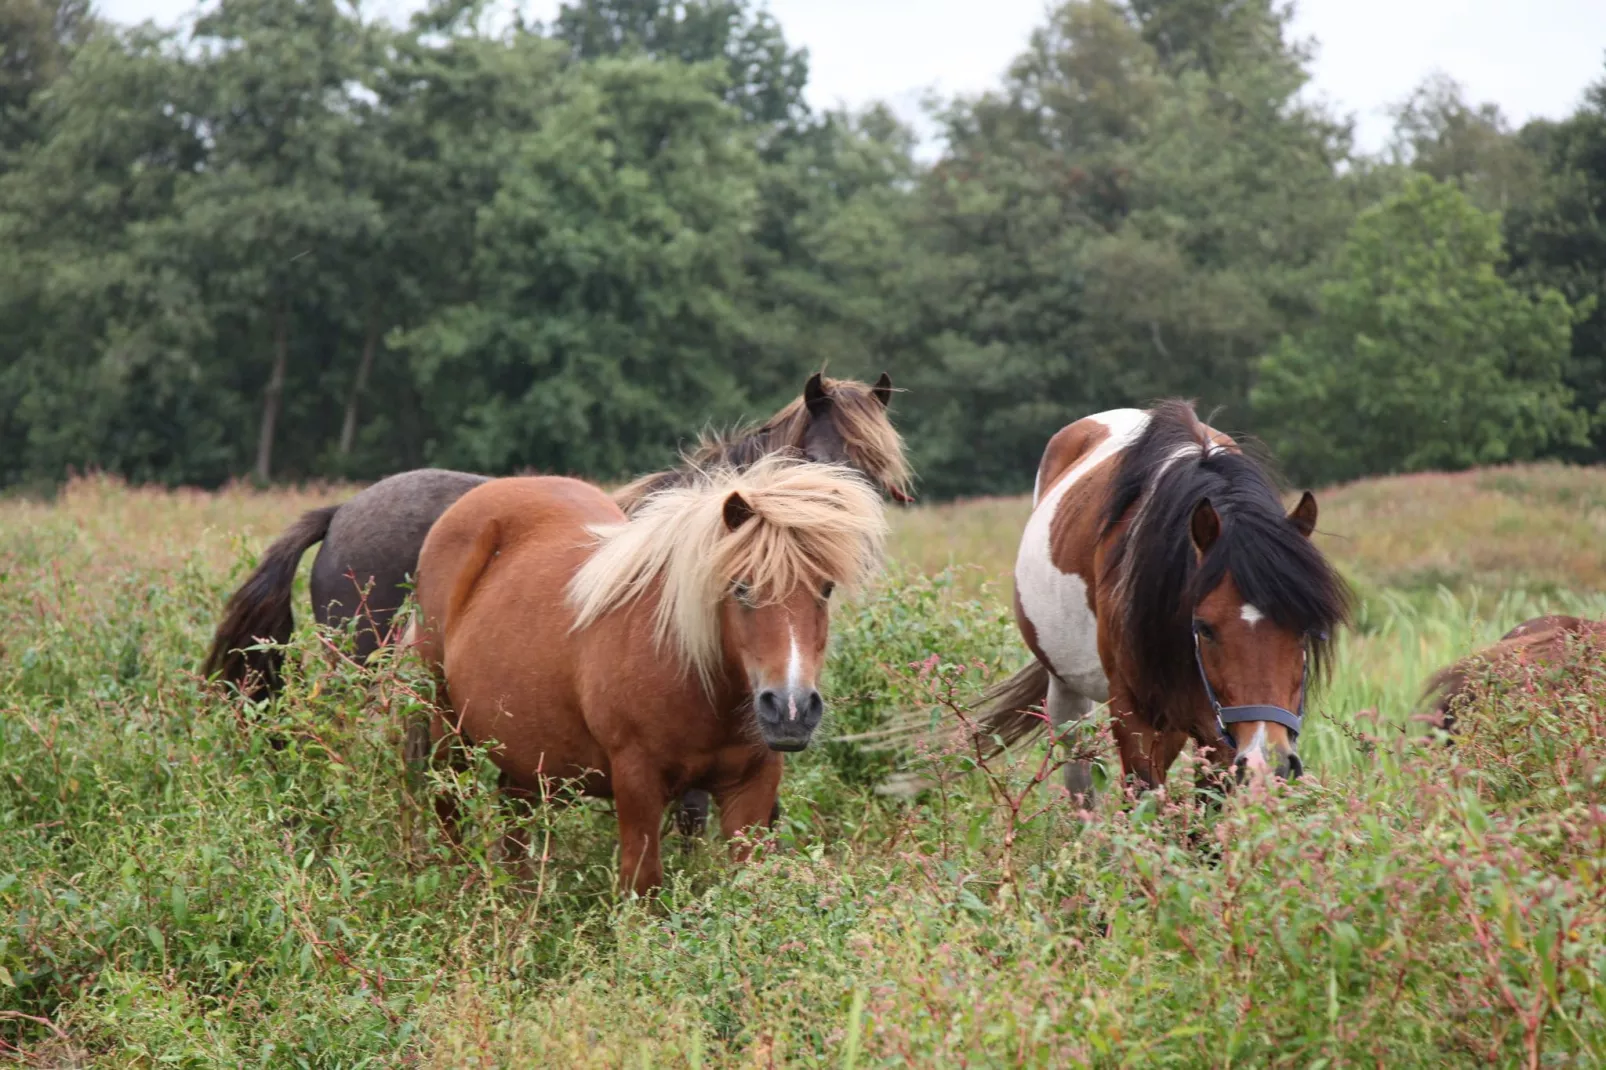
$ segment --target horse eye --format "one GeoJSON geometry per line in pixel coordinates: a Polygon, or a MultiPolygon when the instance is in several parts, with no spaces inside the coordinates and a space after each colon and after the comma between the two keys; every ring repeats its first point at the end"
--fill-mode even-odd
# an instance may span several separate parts
{"type": "Polygon", "coordinates": [[[738,602],[747,607],[752,609],[752,594],[750,586],[744,582],[737,581],[732,585],[732,594],[738,602]]]}
{"type": "Polygon", "coordinates": [[[821,595],[822,599],[829,600],[833,593],[835,588],[834,582],[828,582],[823,586],[821,595]]]}
{"type": "Polygon", "coordinates": [[[1201,620],[1195,619],[1194,624],[1195,630],[1202,639],[1209,642],[1215,642],[1216,638],[1215,630],[1208,624],[1201,620]]]}

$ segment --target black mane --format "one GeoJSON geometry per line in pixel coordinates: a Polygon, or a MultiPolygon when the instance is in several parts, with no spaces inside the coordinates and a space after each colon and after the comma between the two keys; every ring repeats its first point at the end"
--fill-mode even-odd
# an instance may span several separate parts
{"type": "Polygon", "coordinates": [[[1236,449],[1211,448],[1207,431],[1188,402],[1173,400],[1157,403],[1140,438],[1123,453],[1102,517],[1105,537],[1126,521],[1109,557],[1107,578],[1125,601],[1118,614],[1133,669],[1134,698],[1147,717],[1161,730],[1191,730],[1208,706],[1196,667],[1191,618],[1199,601],[1230,575],[1242,596],[1280,627],[1310,637],[1312,676],[1322,676],[1337,626],[1348,618],[1350,598],[1347,586],[1310,540],[1288,519],[1271,479],[1257,461],[1236,449]],[[1200,562],[1189,527],[1195,507],[1208,498],[1221,519],[1221,535],[1200,562]]]}

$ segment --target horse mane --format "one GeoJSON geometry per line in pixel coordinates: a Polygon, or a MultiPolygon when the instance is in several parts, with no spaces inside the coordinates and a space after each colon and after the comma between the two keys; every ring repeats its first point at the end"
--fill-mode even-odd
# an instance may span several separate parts
{"type": "Polygon", "coordinates": [[[576,613],[575,630],[583,629],[613,610],[655,591],[654,638],[661,648],[673,649],[710,690],[722,657],[719,605],[735,582],[744,582],[759,605],[784,599],[800,584],[853,586],[865,579],[880,562],[887,528],[880,494],[858,473],[845,467],[809,463],[771,453],[742,469],[729,464],[692,471],[690,482],[652,492],[626,523],[591,527],[598,547],[570,582],[567,596],[576,613]],[[752,514],[733,531],[726,525],[725,506],[732,493],[741,494],[752,514]]]}
{"type": "MultiPolygon", "coordinates": [[[[773,453],[800,453],[811,420],[804,398],[799,395],[764,423],[752,423],[724,431],[704,430],[693,448],[683,454],[681,464],[674,469],[641,477],[615,493],[613,498],[629,513],[653,493],[696,480],[699,472],[716,467],[744,468],[773,453]]],[[[878,486],[908,495],[912,479],[901,439],[870,385],[854,380],[822,378],[821,385],[832,401],[831,416],[853,467],[878,486]]]]}
{"type": "Polygon", "coordinates": [[[1103,536],[1116,535],[1105,577],[1122,603],[1116,615],[1133,668],[1130,676],[1140,693],[1134,696],[1161,730],[1186,730],[1207,701],[1196,668],[1191,619],[1198,602],[1230,575],[1242,597],[1282,628],[1309,637],[1309,671],[1316,680],[1325,675],[1337,626],[1348,619],[1351,600],[1347,585],[1319,551],[1288,519],[1275,486],[1262,464],[1235,446],[1215,443],[1188,401],[1170,400],[1156,404],[1139,439],[1122,454],[1103,514],[1103,536]],[[1201,562],[1190,533],[1192,513],[1207,498],[1221,518],[1221,535],[1201,562]]]}

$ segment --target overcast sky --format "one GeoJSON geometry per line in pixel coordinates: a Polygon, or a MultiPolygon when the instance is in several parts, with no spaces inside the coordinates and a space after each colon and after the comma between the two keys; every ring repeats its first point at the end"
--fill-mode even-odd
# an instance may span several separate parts
{"type": "MultiPolygon", "coordinates": [[[[1295,33],[1317,41],[1313,92],[1356,119],[1361,147],[1376,151],[1385,141],[1390,124],[1384,110],[1437,70],[1463,83],[1475,101],[1493,100],[1518,124],[1531,117],[1561,117],[1572,110],[1586,86],[1606,75],[1606,0],[1302,0],[1296,8],[1295,33]]],[[[978,91],[993,85],[1046,11],[1044,0],[768,0],[791,42],[808,48],[811,60],[810,100],[816,107],[858,106],[880,99],[912,119],[926,90],[947,94],[978,91]]],[[[101,0],[100,11],[116,19],[172,21],[192,9],[194,0],[101,0]]],[[[402,17],[417,4],[406,0],[367,0],[370,9],[402,17]]],[[[551,19],[559,0],[528,0],[523,7],[533,19],[551,19]]]]}

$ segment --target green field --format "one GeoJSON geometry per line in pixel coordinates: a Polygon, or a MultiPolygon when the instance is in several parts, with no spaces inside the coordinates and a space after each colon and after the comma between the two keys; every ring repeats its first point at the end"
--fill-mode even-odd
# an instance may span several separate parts
{"type": "MultiPolygon", "coordinates": [[[[528,881],[492,857],[500,820],[488,760],[457,781],[406,769],[401,728],[428,696],[416,667],[326,659],[305,620],[296,641],[303,667],[281,703],[256,711],[208,692],[193,674],[223,601],[284,522],[350,489],[204,495],[77,481],[54,503],[0,502],[0,1050],[48,1066],[1227,1066],[1596,1065],[1606,1060],[1606,772],[1597,723],[1606,704],[1606,668],[1492,687],[1454,749],[1435,744],[1412,713],[1425,676],[1524,618],[1552,610],[1606,617],[1606,473],[1546,466],[1371,481],[1323,493],[1322,539],[1364,598],[1300,746],[1309,774],[1295,785],[1239,794],[1209,814],[1183,791],[1077,815],[1053,791],[1031,788],[1042,747],[980,769],[943,736],[899,754],[827,742],[789,762],[782,827],[752,865],[733,867],[713,842],[669,851],[667,888],[653,902],[620,902],[613,893],[614,826],[604,803],[527,813],[536,855],[528,881]],[[465,846],[449,848],[430,817],[429,792],[457,792],[467,815],[465,846]],[[940,786],[912,804],[873,790],[897,767],[915,767],[940,786]]],[[[897,711],[965,705],[990,674],[1015,668],[1025,656],[1008,617],[1008,574],[1026,503],[992,499],[898,512],[890,577],[837,613],[826,736],[871,732],[897,711]]]]}

